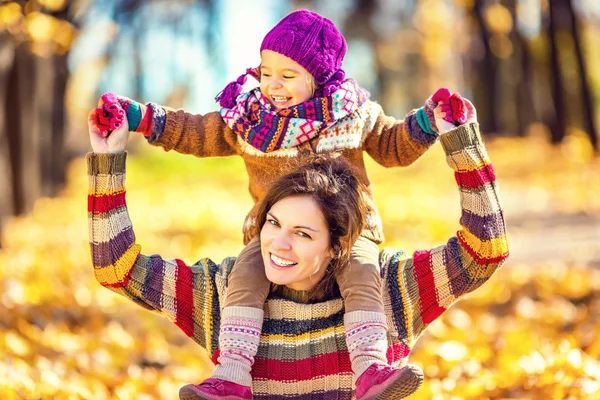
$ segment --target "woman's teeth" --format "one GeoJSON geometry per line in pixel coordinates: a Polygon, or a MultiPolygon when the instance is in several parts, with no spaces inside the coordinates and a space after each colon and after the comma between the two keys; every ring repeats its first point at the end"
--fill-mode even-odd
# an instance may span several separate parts
{"type": "Polygon", "coordinates": [[[271,259],[276,265],[284,267],[292,266],[297,264],[298,263],[287,260],[283,259],[272,254],[271,255],[271,259]]]}

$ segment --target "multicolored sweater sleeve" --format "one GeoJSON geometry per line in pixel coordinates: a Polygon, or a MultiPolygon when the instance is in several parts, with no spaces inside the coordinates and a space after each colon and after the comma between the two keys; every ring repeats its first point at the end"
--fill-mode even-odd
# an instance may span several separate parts
{"type": "Polygon", "coordinates": [[[219,295],[223,271],[217,264],[208,259],[202,259],[190,267],[179,259],[166,260],[158,255],[148,256],[141,254],[141,247],[136,242],[125,199],[125,171],[126,153],[116,154],[99,154],[89,153],[87,157],[89,187],[88,196],[88,214],[90,245],[95,277],[105,287],[130,299],[148,309],[158,312],[171,320],[211,354],[215,351],[218,345],[218,328],[220,324],[219,295]]]}
{"type": "Polygon", "coordinates": [[[385,167],[404,166],[410,165],[426,152],[433,144],[437,142],[439,135],[434,132],[429,133],[421,127],[417,117],[417,110],[413,110],[407,114],[404,120],[397,120],[391,116],[386,116],[380,106],[376,103],[372,103],[372,108],[378,108],[378,115],[371,130],[366,133],[366,137],[364,141],[364,149],[375,161],[385,167]]]}
{"type": "Polygon", "coordinates": [[[162,116],[164,120],[160,125],[156,119],[161,114],[155,112],[153,126],[159,126],[163,129],[153,129],[152,134],[148,139],[149,143],[162,147],[167,151],[174,150],[179,153],[193,155],[199,157],[207,157],[228,156],[238,154],[239,148],[236,135],[227,125],[218,112],[211,112],[203,115],[188,113],[182,110],[176,110],[163,106],[153,105],[153,109],[159,109],[164,112],[162,116]]]}
{"type": "Polygon", "coordinates": [[[388,274],[393,319],[400,337],[406,337],[410,349],[426,327],[461,297],[477,288],[489,279],[504,262],[509,255],[505,224],[495,174],[478,131],[478,125],[476,123],[462,126],[441,136],[441,142],[446,154],[448,164],[453,168],[455,177],[459,187],[462,212],[460,222],[462,229],[444,245],[428,250],[416,251],[410,259],[397,252],[389,261],[388,274]]]}

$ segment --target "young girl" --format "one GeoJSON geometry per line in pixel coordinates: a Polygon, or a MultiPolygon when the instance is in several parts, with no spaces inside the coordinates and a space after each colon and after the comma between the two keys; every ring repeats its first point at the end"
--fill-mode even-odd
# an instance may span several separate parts
{"type": "MultiPolygon", "coordinates": [[[[303,293],[298,302],[310,302],[316,291],[311,275],[304,281],[289,280],[293,269],[301,270],[302,264],[309,261],[283,243],[270,244],[269,266],[263,274],[250,266],[262,263],[255,207],[275,179],[302,165],[315,153],[335,154],[346,159],[365,188],[364,195],[369,206],[365,229],[353,246],[349,264],[335,276],[345,305],[344,327],[358,398],[376,398],[381,393],[413,393],[422,382],[422,371],[414,366],[399,368],[388,365],[386,354],[388,339],[388,324],[382,299],[378,244],[383,241],[382,227],[363,161],[363,151],[385,167],[410,165],[438,140],[433,110],[440,99],[449,122],[460,122],[464,115],[463,101],[443,90],[428,100],[423,108],[410,112],[402,122],[385,115],[378,104],[369,100],[369,94],[351,79],[347,79],[341,66],[346,50],[346,40],[331,21],[311,11],[299,10],[284,17],[265,37],[261,46],[261,64],[227,85],[217,98],[222,108],[220,112],[198,115],[173,110],[150,103],[145,105],[120,97],[131,130],[143,133],[153,145],[200,157],[238,155],[244,159],[249,177],[249,189],[255,205],[248,215],[243,227],[245,247],[228,279],[227,295],[221,312],[218,365],[211,377],[198,385],[187,385],[181,390],[180,397],[204,399],[251,399],[251,369],[261,336],[264,303],[270,292],[271,282],[303,293]],[[261,86],[246,93],[241,92],[248,74],[259,80],[261,86]]],[[[294,248],[310,245],[316,233],[298,225],[293,236],[294,248]]],[[[269,216],[268,223],[278,228],[277,217],[269,216]]],[[[333,260],[340,256],[335,250],[328,256],[333,260]]]]}

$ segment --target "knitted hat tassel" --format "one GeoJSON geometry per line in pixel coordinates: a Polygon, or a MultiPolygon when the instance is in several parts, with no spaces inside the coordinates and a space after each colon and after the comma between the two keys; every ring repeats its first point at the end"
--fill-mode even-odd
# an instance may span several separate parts
{"type": "Polygon", "coordinates": [[[243,90],[243,86],[247,80],[247,75],[251,75],[258,79],[254,68],[248,68],[245,73],[239,76],[236,80],[231,82],[215,97],[215,101],[219,102],[220,106],[224,108],[231,108],[235,107],[237,97],[241,94],[243,90]]]}

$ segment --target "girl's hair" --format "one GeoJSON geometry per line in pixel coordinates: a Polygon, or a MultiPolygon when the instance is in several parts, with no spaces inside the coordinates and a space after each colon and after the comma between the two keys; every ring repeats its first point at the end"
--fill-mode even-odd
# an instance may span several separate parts
{"type": "Polygon", "coordinates": [[[267,213],[276,202],[291,196],[310,196],[317,204],[323,215],[329,229],[330,241],[330,246],[334,253],[334,257],[329,264],[325,276],[311,291],[309,300],[318,299],[331,292],[334,286],[335,277],[339,270],[348,264],[352,247],[362,231],[365,223],[367,206],[363,197],[363,189],[348,163],[338,158],[334,158],[317,155],[306,164],[279,179],[273,183],[263,200],[259,203],[256,224],[259,231],[266,221],[267,213]]]}

